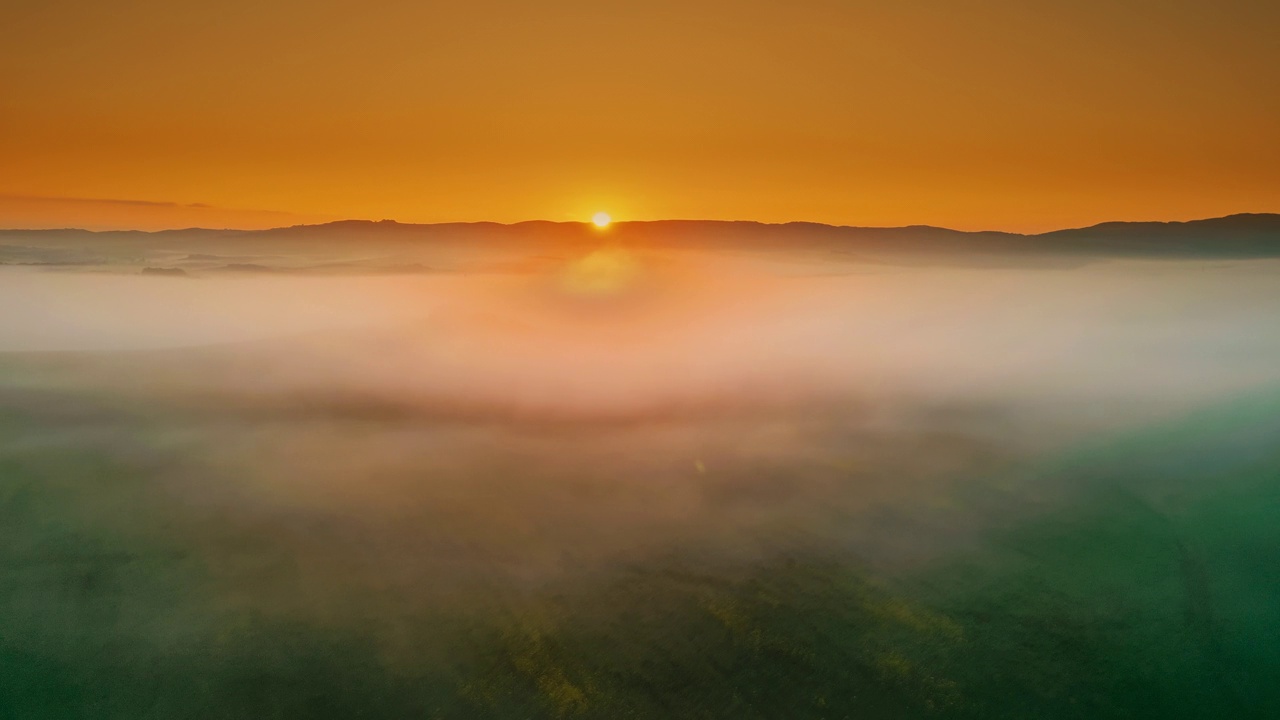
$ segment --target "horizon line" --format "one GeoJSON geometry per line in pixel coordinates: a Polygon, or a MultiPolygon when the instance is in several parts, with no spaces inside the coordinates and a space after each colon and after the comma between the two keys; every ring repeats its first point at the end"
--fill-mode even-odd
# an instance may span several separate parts
{"type": "MultiPolygon", "coordinates": [[[[996,234],[1029,237],[1034,237],[1056,233],[1092,229],[1110,225],[1180,225],[1250,217],[1269,217],[1280,218],[1280,212],[1239,212],[1225,215],[1185,220],[1109,220],[1081,226],[1065,227],[1033,233],[991,229],[961,230],[936,225],[916,224],[886,226],[837,224],[803,220],[775,222],[740,219],[729,220],[725,219],[668,218],[652,220],[614,220],[605,228],[597,228],[597,232],[607,232],[610,227],[628,225],[648,225],[668,223],[686,223],[754,225],[768,227],[783,227],[799,225],[848,230],[903,230],[918,229],[939,230],[963,234],[996,234]]],[[[532,219],[510,222],[479,220],[418,223],[387,219],[374,220],[355,218],[348,218],[316,223],[304,223],[264,228],[224,228],[196,226],[147,230],[134,228],[94,229],[75,227],[41,228],[0,228],[0,233],[80,232],[96,234],[123,233],[155,234],[196,231],[238,233],[257,233],[310,228],[320,228],[342,224],[387,225],[427,228],[449,226],[495,226],[507,228],[536,224],[593,228],[592,221],[532,219]]]]}

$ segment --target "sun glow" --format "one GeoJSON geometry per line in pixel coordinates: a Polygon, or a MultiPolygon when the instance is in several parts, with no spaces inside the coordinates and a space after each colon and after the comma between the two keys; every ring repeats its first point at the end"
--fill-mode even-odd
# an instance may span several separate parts
{"type": "Polygon", "coordinates": [[[608,213],[602,212],[598,212],[592,217],[592,222],[599,228],[604,228],[610,225],[612,221],[611,217],[608,213]]]}
{"type": "Polygon", "coordinates": [[[631,254],[619,248],[605,248],[594,251],[569,265],[562,277],[563,287],[574,294],[592,296],[605,296],[618,294],[628,289],[636,279],[639,272],[639,265],[631,254]]]}

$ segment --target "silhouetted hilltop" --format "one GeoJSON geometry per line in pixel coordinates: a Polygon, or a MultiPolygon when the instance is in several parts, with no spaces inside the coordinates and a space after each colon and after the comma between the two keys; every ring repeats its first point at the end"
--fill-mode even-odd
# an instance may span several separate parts
{"type": "Polygon", "coordinates": [[[245,272],[255,265],[267,270],[320,266],[350,268],[352,272],[422,268],[485,270],[519,257],[560,257],[611,241],[638,248],[817,253],[835,259],[863,259],[879,262],[1004,263],[1082,262],[1091,259],[1131,257],[1242,258],[1280,257],[1280,214],[1243,214],[1188,222],[1115,222],[1032,235],[993,231],[973,232],[926,226],[886,228],[838,226],[801,222],[774,224],[746,221],[662,220],[617,223],[603,231],[588,223],[537,221],[503,224],[489,222],[424,224],[354,220],[260,230],[187,229],[162,231],[0,230],[0,264],[53,265],[114,265],[182,268],[194,272],[228,268],[245,272]]]}
{"type": "Polygon", "coordinates": [[[1038,242],[1044,242],[1050,247],[1069,249],[1079,252],[1118,255],[1148,256],[1249,257],[1280,257],[1280,214],[1238,214],[1220,218],[1183,222],[1109,222],[1085,228],[1057,231],[1034,236],[1038,242]]]}

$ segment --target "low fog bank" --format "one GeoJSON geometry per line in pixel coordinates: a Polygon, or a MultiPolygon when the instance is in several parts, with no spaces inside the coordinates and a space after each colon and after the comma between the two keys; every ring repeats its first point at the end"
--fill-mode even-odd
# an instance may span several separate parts
{"type": "Polygon", "coordinates": [[[623,253],[597,261],[602,250],[561,263],[551,269],[504,275],[454,273],[401,277],[187,279],[7,270],[0,274],[0,352],[60,354],[24,363],[33,372],[55,376],[61,368],[92,384],[94,367],[108,368],[110,385],[171,395],[200,394],[265,401],[306,397],[314,402],[365,403],[552,416],[624,416],[677,408],[818,402],[990,402],[1057,406],[1196,402],[1276,381],[1280,331],[1272,320],[1280,302],[1276,262],[1117,261],[1065,269],[910,268],[699,253],[623,253]]]}
{"type": "MultiPolygon", "coordinates": [[[[1277,262],[1109,262],[1068,269],[905,268],[727,254],[626,252],[615,247],[592,251],[550,270],[498,276],[458,274],[406,277],[185,279],[9,270],[0,286],[0,396],[11,410],[63,429],[110,435],[122,447],[162,447],[181,468],[181,492],[204,498],[241,496],[283,512],[368,520],[375,529],[397,517],[412,519],[427,546],[470,548],[448,562],[489,568],[505,552],[512,568],[569,566],[639,547],[675,551],[714,543],[721,553],[757,552],[802,526],[808,543],[858,544],[868,559],[890,566],[952,546],[978,521],[953,518],[923,534],[847,521],[853,515],[912,507],[972,481],[1036,475],[1031,469],[1066,449],[1280,383],[1277,262]]],[[[1052,496],[1061,488],[1027,486],[1027,497],[1052,496]]]]}
{"type": "Polygon", "coordinates": [[[0,662],[16,657],[7,687],[46,715],[124,717],[211,707],[210,716],[306,715],[319,697],[340,716],[540,717],[717,716],[741,701],[741,717],[828,716],[832,707],[877,716],[985,716],[1013,696],[1041,708],[1135,708],[1196,686],[1201,696],[1167,705],[1205,710],[1267,695],[1248,675],[1275,659],[1250,639],[1276,604],[1259,568],[1274,567],[1273,452],[1280,435],[1278,262],[1112,261],[1069,267],[957,268],[818,261],[812,256],[599,249],[519,272],[305,277],[266,274],[201,278],[3,269],[0,278],[0,478],[0,662]],[[1097,667],[1153,667],[1132,699],[1119,696],[1097,667]]]}

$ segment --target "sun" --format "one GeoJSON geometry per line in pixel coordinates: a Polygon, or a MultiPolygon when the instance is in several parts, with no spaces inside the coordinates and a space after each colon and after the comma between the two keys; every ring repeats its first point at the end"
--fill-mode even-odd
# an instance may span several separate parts
{"type": "Polygon", "coordinates": [[[592,217],[592,221],[598,228],[605,228],[611,224],[612,220],[609,214],[604,212],[598,212],[592,217]]]}

